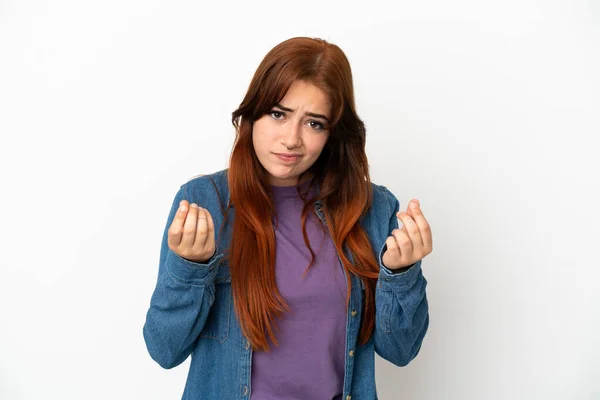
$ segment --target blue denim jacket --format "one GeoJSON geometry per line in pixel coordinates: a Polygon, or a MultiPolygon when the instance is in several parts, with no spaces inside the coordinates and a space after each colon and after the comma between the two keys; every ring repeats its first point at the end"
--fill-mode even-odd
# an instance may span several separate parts
{"type": "MultiPolygon", "coordinates": [[[[234,312],[229,266],[223,258],[233,224],[227,223],[217,242],[215,255],[205,263],[190,262],[171,251],[167,243],[167,232],[182,199],[208,209],[212,215],[217,235],[224,219],[217,192],[208,177],[213,178],[224,206],[228,204],[227,170],[222,170],[207,176],[196,177],[182,185],[174,198],[162,239],[157,283],[151,298],[143,330],[143,336],[150,355],[161,367],[168,369],[180,365],[191,353],[191,363],[182,399],[197,400],[248,400],[251,395],[251,370],[252,350],[242,333],[234,312]]],[[[429,323],[429,316],[426,289],[427,282],[422,273],[421,259],[404,272],[394,273],[382,265],[381,258],[386,249],[385,240],[398,225],[396,214],[400,207],[398,200],[386,187],[373,184],[373,206],[360,221],[367,234],[381,266],[376,291],[376,317],[374,333],[364,346],[357,343],[362,312],[363,282],[353,275],[349,308],[347,314],[343,400],[376,400],[374,353],[398,366],[405,366],[418,354],[429,323]]],[[[316,215],[325,223],[321,201],[315,204],[316,215]]],[[[229,221],[234,217],[235,207],[229,210],[229,221]]],[[[353,260],[345,247],[343,252],[353,260]]]]}

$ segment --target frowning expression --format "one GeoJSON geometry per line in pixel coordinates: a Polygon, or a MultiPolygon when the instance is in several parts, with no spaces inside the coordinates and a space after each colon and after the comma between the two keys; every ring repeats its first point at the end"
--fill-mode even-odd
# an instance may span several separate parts
{"type": "Polygon", "coordinates": [[[254,122],[252,136],[254,149],[259,160],[268,173],[271,185],[288,186],[295,185],[298,181],[298,176],[312,166],[321,153],[329,137],[329,124],[331,116],[331,103],[326,93],[309,82],[297,80],[290,87],[283,99],[261,118],[254,122]]]}

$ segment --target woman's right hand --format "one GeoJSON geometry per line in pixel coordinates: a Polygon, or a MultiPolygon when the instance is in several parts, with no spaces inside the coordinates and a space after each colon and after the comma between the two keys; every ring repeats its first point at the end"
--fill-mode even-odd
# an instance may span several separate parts
{"type": "Polygon", "coordinates": [[[198,262],[202,263],[208,261],[214,254],[216,250],[214,232],[214,225],[212,217],[208,210],[201,208],[196,203],[189,204],[185,199],[180,202],[179,208],[168,230],[168,245],[171,250],[183,258],[194,262],[198,262]]]}

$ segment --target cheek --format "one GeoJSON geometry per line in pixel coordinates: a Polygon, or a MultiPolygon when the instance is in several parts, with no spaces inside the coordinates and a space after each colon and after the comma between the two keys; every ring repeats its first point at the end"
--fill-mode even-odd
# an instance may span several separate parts
{"type": "Polygon", "coordinates": [[[255,153],[258,154],[260,153],[260,146],[257,133],[255,128],[252,133],[252,142],[255,153]]]}
{"type": "Polygon", "coordinates": [[[317,156],[321,153],[327,141],[327,139],[321,138],[315,138],[315,140],[311,141],[312,142],[306,146],[308,150],[312,155],[316,157],[317,156]]]}
{"type": "Polygon", "coordinates": [[[260,146],[265,146],[273,141],[277,135],[277,131],[271,126],[267,123],[255,123],[255,127],[253,129],[253,144],[260,146]]]}
{"type": "Polygon", "coordinates": [[[268,142],[268,131],[265,127],[258,125],[253,128],[252,136],[252,140],[254,148],[257,153],[263,153],[267,147],[266,143],[268,142]]]}

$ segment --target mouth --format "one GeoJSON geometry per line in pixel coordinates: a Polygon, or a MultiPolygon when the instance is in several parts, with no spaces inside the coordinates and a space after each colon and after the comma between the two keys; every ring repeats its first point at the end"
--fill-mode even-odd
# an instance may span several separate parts
{"type": "Polygon", "coordinates": [[[276,157],[285,162],[290,163],[297,161],[301,156],[298,154],[292,154],[278,153],[274,153],[276,157]]]}

